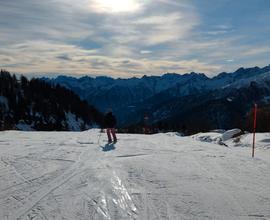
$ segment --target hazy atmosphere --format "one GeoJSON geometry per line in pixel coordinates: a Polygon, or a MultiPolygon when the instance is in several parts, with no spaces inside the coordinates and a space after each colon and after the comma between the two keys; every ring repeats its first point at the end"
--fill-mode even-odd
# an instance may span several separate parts
{"type": "Polygon", "coordinates": [[[270,2],[266,0],[223,0],[219,1],[211,0],[204,1],[198,0],[120,0],[116,1],[108,0],[49,0],[45,1],[25,0],[14,0],[10,1],[0,0],[0,68],[6,69],[12,72],[34,75],[57,75],[61,74],[78,75],[106,75],[114,77],[128,77],[148,75],[159,75],[169,72],[185,73],[193,71],[206,73],[209,77],[224,71],[233,71],[239,67],[264,66],[269,64],[270,46],[270,27],[268,23],[270,18],[270,2]]]}

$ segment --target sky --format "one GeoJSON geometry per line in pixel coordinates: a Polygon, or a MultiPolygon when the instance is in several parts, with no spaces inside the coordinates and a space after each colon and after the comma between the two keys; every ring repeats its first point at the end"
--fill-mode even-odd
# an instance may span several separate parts
{"type": "Polygon", "coordinates": [[[168,72],[180,73],[197,72],[212,76],[224,71],[231,72],[241,67],[265,66],[270,64],[270,0],[146,0],[38,0],[0,0],[0,68],[15,73],[30,74],[36,76],[46,75],[51,76],[62,74],[77,76],[86,75],[96,76],[103,75],[126,78],[147,75],[161,75],[168,72]]]}

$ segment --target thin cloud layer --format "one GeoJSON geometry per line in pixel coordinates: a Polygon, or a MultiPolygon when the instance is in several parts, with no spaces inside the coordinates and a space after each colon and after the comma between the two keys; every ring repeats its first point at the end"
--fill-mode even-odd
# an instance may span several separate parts
{"type": "Polygon", "coordinates": [[[42,1],[26,0],[22,1],[18,0],[8,1],[0,0],[0,67],[13,72],[37,74],[70,74],[109,75],[113,77],[129,77],[147,75],[158,75],[168,72],[184,73],[193,71],[198,72],[204,72],[211,76],[223,71],[231,71],[240,66],[269,65],[269,38],[270,30],[268,26],[270,3],[264,0],[253,1],[249,0],[240,0],[236,2],[231,0],[216,1],[212,0],[203,1],[195,0],[156,0],[124,0],[79,0],[75,2],[70,0],[52,0],[42,1]],[[249,19],[251,12],[254,19],[249,19]]]}
{"type": "Polygon", "coordinates": [[[111,0],[94,0],[89,3],[89,7],[96,12],[101,13],[122,13],[135,12],[141,9],[142,5],[141,4],[138,0],[119,0],[115,1],[111,0]]]}

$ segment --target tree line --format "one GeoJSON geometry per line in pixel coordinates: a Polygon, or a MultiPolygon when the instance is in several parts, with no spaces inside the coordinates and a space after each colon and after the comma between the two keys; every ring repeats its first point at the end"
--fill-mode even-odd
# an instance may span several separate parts
{"type": "Polygon", "coordinates": [[[0,130],[16,129],[16,126],[21,123],[31,126],[35,130],[54,131],[61,131],[70,130],[69,114],[73,115],[76,121],[80,122],[80,131],[96,125],[98,126],[102,124],[103,118],[103,114],[99,112],[96,108],[90,105],[85,101],[83,101],[72,91],[58,85],[54,85],[36,78],[28,79],[22,75],[18,79],[16,75],[12,75],[7,71],[1,69],[0,76],[0,130]]]}

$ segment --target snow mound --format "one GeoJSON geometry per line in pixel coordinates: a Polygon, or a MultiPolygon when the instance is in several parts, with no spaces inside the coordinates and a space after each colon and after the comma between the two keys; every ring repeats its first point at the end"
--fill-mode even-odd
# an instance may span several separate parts
{"type": "Polygon", "coordinates": [[[236,128],[237,129],[232,129],[227,131],[219,130],[214,131],[206,133],[200,133],[192,136],[193,138],[202,142],[216,143],[217,144],[227,146],[229,145],[226,142],[236,137],[236,136],[241,134],[242,132],[240,129],[236,128]]]}
{"type": "Polygon", "coordinates": [[[21,120],[17,125],[16,123],[16,127],[18,130],[27,131],[34,131],[33,127],[32,129],[33,124],[31,125],[28,124],[21,120]]]}
{"type": "Polygon", "coordinates": [[[193,138],[199,141],[204,142],[214,143],[224,145],[224,143],[222,141],[222,135],[224,134],[217,132],[210,132],[206,133],[200,133],[192,136],[192,138],[193,138]]]}
{"type": "Polygon", "coordinates": [[[182,133],[178,132],[169,132],[165,133],[165,134],[170,137],[180,136],[180,137],[184,136],[182,133]]]}
{"type": "Polygon", "coordinates": [[[232,129],[227,131],[223,133],[221,137],[222,141],[226,141],[236,136],[237,135],[241,134],[242,133],[241,129],[235,128],[237,129],[232,129]]]}

